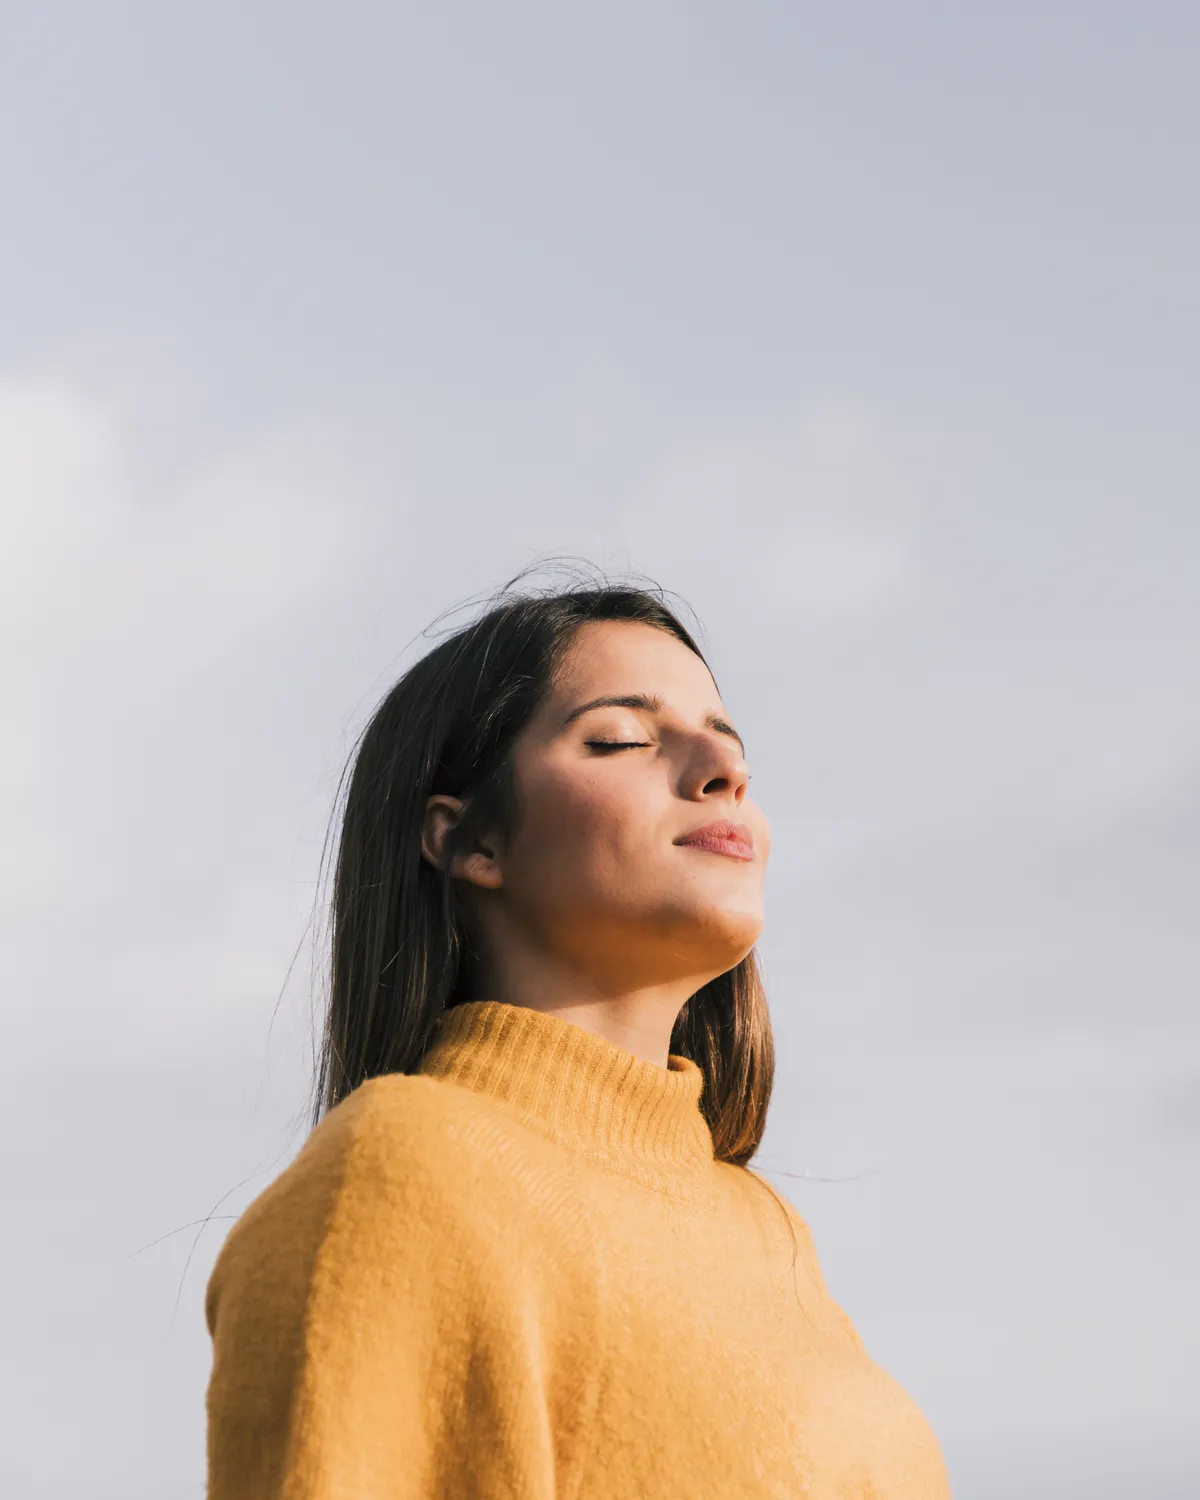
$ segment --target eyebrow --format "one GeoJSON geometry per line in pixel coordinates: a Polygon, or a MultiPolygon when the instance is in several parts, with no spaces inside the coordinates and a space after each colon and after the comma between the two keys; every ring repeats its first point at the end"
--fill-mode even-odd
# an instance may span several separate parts
{"type": "MultiPolygon", "coordinates": [[[[602,707],[620,707],[642,712],[656,714],[662,711],[664,705],[662,697],[642,694],[601,696],[576,707],[565,718],[562,725],[564,729],[587,712],[602,707]]],[[[729,722],[711,711],[704,719],[705,727],[736,740],[744,755],[746,747],[740,735],[729,722]]]]}

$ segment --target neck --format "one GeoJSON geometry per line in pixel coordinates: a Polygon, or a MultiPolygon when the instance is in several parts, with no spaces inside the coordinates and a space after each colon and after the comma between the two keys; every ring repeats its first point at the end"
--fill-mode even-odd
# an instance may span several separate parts
{"type": "Polygon", "coordinates": [[[595,977],[543,958],[535,961],[509,962],[494,966],[474,998],[525,1007],[562,1019],[608,1041],[640,1059],[666,1069],[674,1025],[685,1002],[712,975],[690,976],[653,984],[605,983],[595,977]]]}
{"type": "Polygon", "coordinates": [[[540,1000],[525,999],[511,1001],[567,1021],[610,1042],[641,1060],[667,1068],[672,1030],[683,1004],[688,997],[642,991],[611,998],[550,997],[540,1000]]]}

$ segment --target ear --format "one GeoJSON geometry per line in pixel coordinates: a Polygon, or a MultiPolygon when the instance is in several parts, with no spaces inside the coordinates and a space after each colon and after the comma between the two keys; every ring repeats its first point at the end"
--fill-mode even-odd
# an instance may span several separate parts
{"type": "MultiPolygon", "coordinates": [[[[421,853],[424,859],[435,868],[442,869],[451,835],[461,824],[466,805],[460,798],[438,794],[428,798],[422,825],[421,853]]],[[[450,861],[449,872],[452,877],[486,889],[499,889],[503,883],[500,861],[493,841],[476,836],[468,846],[457,850],[450,861]]]]}

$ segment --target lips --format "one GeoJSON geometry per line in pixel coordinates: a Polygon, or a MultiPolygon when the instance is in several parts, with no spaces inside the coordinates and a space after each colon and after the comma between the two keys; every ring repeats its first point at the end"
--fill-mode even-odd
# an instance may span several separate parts
{"type": "Polygon", "coordinates": [[[745,861],[754,860],[754,846],[752,837],[745,825],[729,821],[717,821],[704,826],[685,835],[675,841],[678,845],[702,850],[745,861]]]}

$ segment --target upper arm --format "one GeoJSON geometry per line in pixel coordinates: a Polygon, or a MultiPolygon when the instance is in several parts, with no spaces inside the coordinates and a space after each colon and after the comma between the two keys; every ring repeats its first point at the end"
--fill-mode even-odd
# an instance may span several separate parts
{"type": "Polygon", "coordinates": [[[543,1405],[537,1398],[536,1327],[529,1326],[530,1300],[522,1294],[462,1176],[465,1166],[434,1125],[435,1151],[423,1137],[429,1121],[365,1107],[342,1124],[345,1136],[324,1160],[318,1150],[255,1220],[237,1228],[215,1276],[212,1303],[214,1362],[209,1397],[209,1500],[412,1500],[435,1495],[540,1497],[553,1491],[543,1405]]]}

